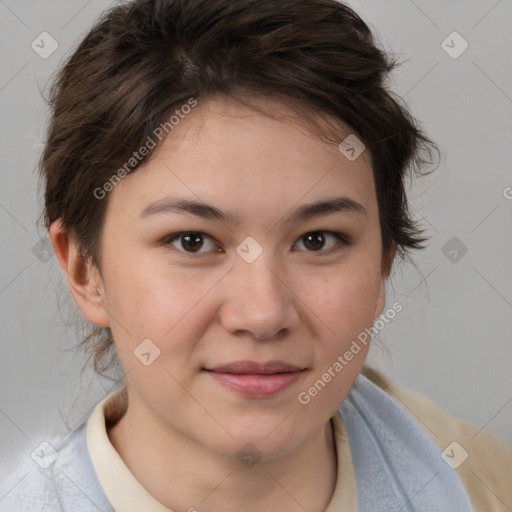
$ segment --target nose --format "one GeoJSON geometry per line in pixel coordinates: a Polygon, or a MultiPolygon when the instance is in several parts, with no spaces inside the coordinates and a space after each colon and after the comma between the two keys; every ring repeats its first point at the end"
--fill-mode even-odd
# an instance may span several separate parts
{"type": "Polygon", "coordinates": [[[260,340],[275,340],[295,330],[300,320],[297,296],[286,281],[283,271],[278,269],[265,258],[263,253],[257,260],[251,263],[247,263],[241,259],[237,261],[229,274],[228,280],[225,284],[227,290],[220,314],[222,327],[232,334],[240,337],[244,334],[260,340]]]}

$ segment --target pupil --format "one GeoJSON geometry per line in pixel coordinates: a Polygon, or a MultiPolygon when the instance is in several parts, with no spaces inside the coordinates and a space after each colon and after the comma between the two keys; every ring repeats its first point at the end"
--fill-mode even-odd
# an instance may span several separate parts
{"type": "Polygon", "coordinates": [[[305,245],[313,250],[318,250],[322,248],[324,246],[325,240],[323,236],[320,232],[314,232],[307,235],[306,236],[306,243],[305,245]]]}
{"type": "Polygon", "coordinates": [[[202,244],[201,236],[197,234],[189,234],[185,236],[183,236],[182,243],[183,248],[190,251],[195,252],[201,248],[202,244]]]}

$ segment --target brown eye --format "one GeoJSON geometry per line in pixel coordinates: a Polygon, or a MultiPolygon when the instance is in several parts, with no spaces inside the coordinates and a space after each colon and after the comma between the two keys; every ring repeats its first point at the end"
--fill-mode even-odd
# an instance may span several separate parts
{"type": "Polygon", "coordinates": [[[182,232],[168,237],[165,243],[172,245],[181,252],[190,253],[203,253],[208,252],[215,248],[215,244],[208,235],[196,232],[182,232]]]}
{"type": "Polygon", "coordinates": [[[321,231],[315,231],[307,233],[301,237],[297,243],[304,246],[306,252],[312,252],[329,253],[337,250],[349,245],[350,243],[347,236],[337,232],[321,231]]]}
{"type": "Polygon", "coordinates": [[[303,239],[304,241],[304,245],[309,249],[315,251],[319,250],[323,248],[325,243],[325,238],[322,232],[315,232],[304,235],[303,239]]]}
{"type": "Polygon", "coordinates": [[[195,252],[199,251],[203,244],[202,236],[193,232],[192,234],[185,235],[181,237],[181,242],[182,248],[186,250],[186,251],[195,252]]]}

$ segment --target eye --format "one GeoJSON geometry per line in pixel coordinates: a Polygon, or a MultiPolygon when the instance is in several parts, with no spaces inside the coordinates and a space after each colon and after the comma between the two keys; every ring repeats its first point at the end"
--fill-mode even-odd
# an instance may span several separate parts
{"type": "MultiPolygon", "coordinates": [[[[332,253],[350,244],[348,237],[341,233],[326,231],[314,231],[304,234],[296,243],[296,245],[302,243],[305,249],[298,248],[307,252],[332,253]]],[[[219,252],[223,252],[218,247],[210,236],[200,232],[182,232],[171,235],[164,240],[165,245],[172,245],[181,252],[191,254],[198,254],[207,253],[212,251],[219,252]]]]}
{"type": "Polygon", "coordinates": [[[348,237],[340,233],[325,231],[315,231],[304,234],[297,243],[302,243],[307,252],[333,252],[349,244],[348,237]]]}
{"type": "Polygon", "coordinates": [[[199,232],[185,232],[172,235],[165,240],[165,244],[171,244],[181,251],[188,253],[202,253],[210,251],[216,247],[216,245],[209,236],[199,232]]]}

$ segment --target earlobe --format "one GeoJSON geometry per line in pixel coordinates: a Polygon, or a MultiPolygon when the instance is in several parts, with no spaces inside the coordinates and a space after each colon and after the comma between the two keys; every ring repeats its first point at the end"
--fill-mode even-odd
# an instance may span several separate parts
{"type": "Polygon", "coordinates": [[[49,233],[58,261],[65,274],[68,285],[75,301],[86,318],[96,325],[103,327],[111,326],[104,303],[105,299],[102,280],[99,271],[90,259],[86,260],[79,254],[77,245],[73,239],[67,232],[59,219],[51,225],[49,233]]]}

